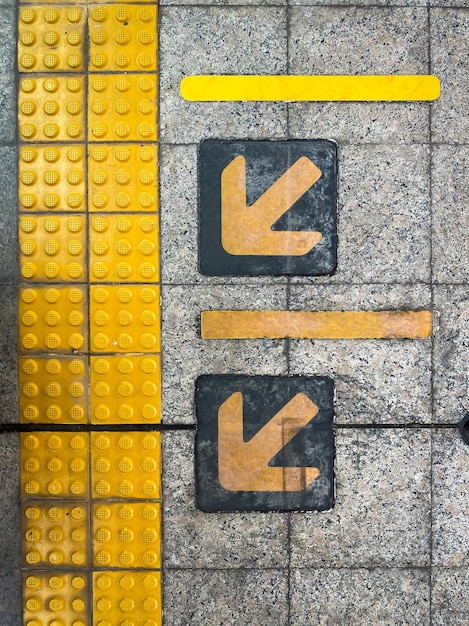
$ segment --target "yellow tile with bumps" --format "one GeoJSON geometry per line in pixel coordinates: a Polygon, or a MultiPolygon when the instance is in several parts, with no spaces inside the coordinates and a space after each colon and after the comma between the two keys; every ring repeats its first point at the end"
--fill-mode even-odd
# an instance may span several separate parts
{"type": "Polygon", "coordinates": [[[42,76],[22,78],[19,84],[19,107],[18,116],[20,141],[34,142],[79,141],[84,141],[85,118],[84,105],[84,77],[48,76],[42,76]]]}
{"type": "Polygon", "coordinates": [[[21,423],[88,423],[88,364],[87,359],[80,357],[33,357],[19,357],[19,397],[20,419],[21,423]]]}
{"type": "Polygon", "coordinates": [[[97,353],[128,353],[137,352],[152,353],[160,351],[160,294],[158,286],[127,285],[123,286],[114,285],[90,286],[90,317],[91,351],[97,353]]]}
{"type": "Polygon", "coordinates": [[[143,74],[123,74],[119,75],[104,74],[100,75],[90,75],[88,81],[88,141],[157,141],[157,108],[156,103],[157,91],[157,81],[155,76],[143,74]]]}
{"type": "Polygon", "coordinates": [[[92,521],[93,527],[93,563],[94,567],[109,568],[117,567],[126,568],[161,568],[160,550],[161,536],[161,521],[160,505],[156,503],[143,503],[129,502],[125,504],[94,504],[92,521]]]}
{"type": "Polygon", "coordinates": [[[90,53],[89,71],[108,71],[125,72],[130,71],[155,72],[157,67],[157,33],[156,28],[157,12],[156,7],[144,7],[127,4],[103,5],[90,7],[89,20],[90,53]]]}
{"type": "Polygon", "coordinates": [[[22,497],[26,498],[45,497],[82,499],[88,496],[88,467],[89,463],[88,434],[80,433],[64,433],[36,432],[31,434],[21,433],[20,463],[21,467],[21,489],[22,497]]]}
{"type": "Polygon", "coordinates": [[[126,423],[159,423],[161,418],[161,382],[160,359],[159,355],[143,356],[130,355],[119,357],[114,356],[98,357],[91,357],[90,369],[91,373],[91,423],[105,424],[126,423]]]}
{"type": "Polygon", "coordinates": [[[156,499],[160,497],[160,433],[146,433],[134,432],[118,433],[108,432],[102,433],[93,431],[92,436],[91,471],[92,497],[104,499],[113,498],[134,499],[156,499]]]}
{"type": "Polygon", "coordinates": [[[94,145],[90,148],[88,158],[88,185],[89,211],[157,211],[157,146],[128,144],[114,146],[110,145],[94,145]]]}
{"type": "Polygon", "coordinates": [[[31,146],[21,147],[19,157],[19,199],[21,211],[65,211],[69,212],[83,210],[85,205],[85,167],[84,148],[79,145],[57,146],[39,145],[31,146]]]}
{"type": "Polygon", "coordinates": [[[22,531],[23,537],[23,563],[26,568],[84,567],[88,566],[89,522],[89,516],[88,507],[82,503],[74,503],[35,501],[23,503],[22,531]]]}
{"type": "Polygon", "coordinates": [[[18,71],[23,72],[64,72],[84,71],[84,50],[86,15],[85,8],[78,7],[68,8],[53,5],[43,6],[21,7],[19,11],[18,38],[18,71]]]}
{"type": "Polygon", "coordinates": [[[48,216],[35,215],[19,217],[20,271],[23,281],[40,282],[65,282],[69,283],[78,282],[82,283],[86,281],[86,215],[64,216],[48,216]]]}
{"type": "Polygon", "coordinates": [[[19,352],[24,354],[43,352],[50,352],[62,354],[73,354],[86,351],[87,347],[87,303],[86,292],[83,287],[48,287],[38,286],[29,288],[20,288],[19,301],[19,352]]]}

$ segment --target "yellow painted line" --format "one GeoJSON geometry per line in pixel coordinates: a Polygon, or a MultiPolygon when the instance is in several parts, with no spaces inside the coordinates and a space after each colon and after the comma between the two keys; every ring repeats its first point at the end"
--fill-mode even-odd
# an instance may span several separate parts
{"type": "Polygon", "coordinates": [[[201,334],[204,339],[255,339],[259,338],[328,339],[375,339],[410,338],[414,339],[429,337],[432,331],[432,311],[337,312],[261,311],[203,311],[201,317],[201,334]]]}
{"type": "Polygon", "coordinates": [[[180,90],[182,97],[189,101],[425,101],[438,99],[440,92],[440,80],[434,75],[322,76],[245,76],[201,75],[199,76],[188,76],[181,81],[180,90]]]}

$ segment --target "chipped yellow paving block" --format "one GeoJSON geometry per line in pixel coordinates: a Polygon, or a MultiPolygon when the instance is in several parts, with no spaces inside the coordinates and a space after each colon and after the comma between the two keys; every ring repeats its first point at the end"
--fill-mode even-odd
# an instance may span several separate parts
{"type": "Polygon", "coordinates": [[[82,357],[33,357],[19,357],[19,396],[20,418],[21,423],[88,423],[88,364],[86,359],[82,357]]]}
{"type": "Polygon", "coordinates": [[[123,74],[119,76],[110,74],[89,76],[88,105],[88,141],[156,141],[157,135],[156,113],[157,81],[155,76],[140,74],[123,74]]]}
{"type": "Polygon", "coordinates": [[[124,571],[93,572],[93,626],[161,626],[162,622],[161,607],[161,576],[159,572],[147,571],[134,572],[124,571]]]}
{"type": "Polygon", "coordinates": [[[20,141],[32,141],[36,142],[55,141],[80,141],[84,139],[85,118],[84,105],[84,78],[80,76],[73,77],[67,76],[41,76],[21,78],[19,88],[19,109],[18,113],[20,141]]]}
{"type": "Polygon", "coordinates": [[[88,463],[89,459],[88,442],[88,434],[82,433],[66,433],[36,432],[31,434],[21,433],[21,451],[20,455],[21,473],[21,491],[24,498],[48,497],[65,498],[86,498],[88,494],[88,463]]]}
{"type": "Polygon", "coordinates": [[[33,288],[20,288],[19,307],[19,353],[25,353],[50,352],[64,354],[73,354],[86,351],[87,347],[87,301],[85,288],[76,286],[72,287],[48,287],[38,286],[33,288]]]}
{"type": "Polygon", "coordinates": [[[157,30],[156,26],[157,14],[156,7],[123,4],[106,6],[102,5],[89,7],[89,17],[88,21],[90,42],[89,59],[89,71],[115,71],[119,72],[132,71],[156,71],[157,65],[157,30]]]}
{"type": "Polygon", "coordinates": [[[19,11],[18,38],[18,71],[26,72],[84,71],[84,48],[86,16],[84,7],[77,7],[69,8],[51,5],[21,7],[19,11]]]}
{"type": "Polygon", "coordinates": [[[160,505],[156,503],[143,503],[129,502],[124,504],[94,504],[92,521],[93,527],[92,533],[93,539],[93,566],[104,568],[120,567],[125,568],[160,568],[161,518],[160,505]]]}
{"type": "Polygon", "coordinates": [[[84,282],[86,278],[86,215],[63,215],[51,216],[35,215],[19,217],[20,271],[22,279],[33,282],[84,282]]]}
{"type": "Polygon", "coordinates": [[[154,211],[158,209],[157,202],[157,150],[155,146],[130,144],[113,146],[100,144],[89,147],[88,164],[88,185],[89,211],[154,211]]]}
{"type": "Polygon", "coordinates": [[[20,149],[19,162],[19,194],[20,210],[27,211],[76,211],[83,210],[85,198],[85,169],[84,148],[79,145],[50,146],[46,145],[24,146],[20,149]]]}
{"type": "Polygon", "coordinates": [[[151,286],[131,285],[122,286],[114,285],[90,286],[90,318],[91,352],[103,353],[160,352],[160,296],[159,287],[155,285],[151,286]]]}
{"type": "Polygon", "coordinates": [[[156,355],[142,356],[131,355],[123,357],[110,356],[102,357],[91,357],[90,369],[91,373],[91,423],[105,424],[128,423],[159,423],[161,418],[161,380],[160,357],[156,355]]]}
{"type": "Polygon", "coordinates": [[[158,221],[156,216],[140,215],[135,214],[113,215],[93,215],[90,220],[89,238],[90,244],[90,282],[157,282],[159,278],[159,272],[158,221]]]}
{"type": "Polygon", "coordinates": [[[136,432],[116,433],[108,432],[104,433],[92,432],[91,471],[92,497],[104,499],[113,498],[146,499],[156,499],[160,497],[160,433],[144,433],[136,432]]]}
{"type": "Polygon", "coordinates": [[[32,573],[23,572],[24,626],[49,626],[50,624],[58,626],[87,626],[89,622],[87,616],[91,600],[91,591],[87,573],[62,571],[56,572],[36,570],[32,573]]]}
{"type": "Polygon", "coordinates": [[[23,501],[23,520],[22,525],[23,547],[23,566],[29,568],[55,568],[84,567],[88,566],[89,520],[89,514],[87,505],[83,503],[74,503],[43,501],[39,500],[32,502],[23,501]]]}

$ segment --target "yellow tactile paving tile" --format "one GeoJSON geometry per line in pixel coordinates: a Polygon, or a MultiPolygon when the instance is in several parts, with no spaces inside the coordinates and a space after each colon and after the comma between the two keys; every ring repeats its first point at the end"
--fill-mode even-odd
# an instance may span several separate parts
{"type": "Polygon", "coordinates": [[[19,199],[21,211],[84,211],[86,191],[84,147],[79,145],[50,146],[46,145],[23,146],[19,153],[19,199]]]}
{"type": "Polygon", "coordinates": [[[19,354],[52,352],[62,354],[73,354],[86,351],[87,347],[87,297],[85,288],[76,286],[71,287],[65,286],[48,287],[39,286],[32,288],[21,287],[19,291],[19,354]]]}
{"type": "Polygon", "coordinates": [[[88,574],[84,572],[56,571],[45,571],[37,570],[32,573],[28,572],[23,572],[24,626],[48,626],[54,623],[58,626],[89,626],[88,616],[90,607],[91,592],[88,574]]]}
{"type": "Polygon", "coordinates": [[[88,20],[90,44],[88,68],[90,72],[114,71],[118,72],[133,71],[156,71],[157,65],[157,9],[153,6],[141,6],[129,4],[108,5],[103,4],[89,6],[89,16],[88,20]]]}
{"type": "Polygon", "coordinates": [[[157,146],[133,144],[118,145],[100,144],[89,147],[88,162],[88,189],[89,211],[157,211],[157,146]]]}
{"type": "Polygon", "coordinates": [[[115,356],[97,357],[91,357],[90,370],[91,422],[96,424],[151,423],[159,423],[161,419],[161,378],[160,355],[145,356],[130,355],[119,357],[115,356]]]}
{"type": "Polygon", "coordinates": [[[126,571],[93,572],[93,626],[114,626],[118,625],[133,626],[161,626],[162,621],[161,608],[161,576],[159,572],[151,571],[130,572],[126,571]]]}
{"type": "Polygon", "coordinates": [[[108,215],[95,215],[91,217],[89,230],[90,252],[90,282],[157,282],[159,278],[159,250],[158,219],[154,216],[132,214],[108,215]]]}
{"type": "Polygon", "coordinates": [[[65,433],[36,432],[28,434],[21,433],[20,461],[21,473],[21,493],[23,498],[51,497],[63,499],[67,498],[82,499],[88,497],[89,438],[87,433],[65,433]]]}
{"type": "Polygon", "coordinates": [[[123,74],[119,75],[105,74],[88,76],[88,141],[157,141],[157,107],[156,103],[157,93],[157,80],[155,76],[144,74],[123,74]]]}
{"type": "Polygon", "coordinates": [[[161,538],[161,518],[160,505],[156,503],[146,503],[128,502],[124,504],[94,504],[92,517],[93,555],[93,566],[104,568],[159,568],[161,564],[160,548],[161,538]]]}
{"type": "Polygon", "coordinates": [[[43,75],[34,77],[30,76],[20,79],[19,87],[18,116],[20,141],[32,141],[37,142],[84,141],[85,118],[84,103],[84,76],[73,76],[43,75]]]}
{"type": "Polygon", "coordinates": [[[160,351],[160,292],[158,286],[128,285],[124,286],[114,285],[90,286],[90,327],[91,339],[90,344],[91,352],[102,353],[131,353],[148,352],[152,353],[160,351]]]}
{"type": "Polygon", "coordinates": [[[41,500],[23,502],[22,530],[23,540],[23,566],[29,568],[82,568],[88,566],[89,542],[89,513],[87,505],[83,503],[54,502],[41,500]]]}
{"type": "Polygon", "coordinates": [[[86,281],[87,272],[86,263],[86,215],[37,215],[31,216],[20,216],[19,225],[19,238],[20,254],[19,259],[21,280],[35,282],[65,282],[70,283],[77,282],[82,283],[86,281]]]}
{"type": "Polygon", "coordinates": [[[19,9],[18,34],[18,71],[23,72],[65,72],[84,71],[84,57],[86,10],[81,7],[63,7],[52,5],[47,5],[23,7],[19,9]]]}
{"type": "Polygon", "coordinates": [[[160,495],[160,433],[145,433],[129,431],[125,433],[104,432],[106,433],[95,432],[91,433],[91,469],[92,497],[96,499],[122,498],[127,499],[158,499],[160,495]]]}
{"type": "Polygon", "coordinates": [[[20,419],[21,423],[57,423],[80,424],[88,422],[88,360],[82,357],[19,357],[19,399],[20,419]]]}

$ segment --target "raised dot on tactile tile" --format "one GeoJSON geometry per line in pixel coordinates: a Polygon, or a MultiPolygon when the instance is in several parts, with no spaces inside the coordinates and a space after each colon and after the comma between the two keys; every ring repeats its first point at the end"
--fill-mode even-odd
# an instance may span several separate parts
{"type": "Polygon", "coordinates": [[[105,43],[107,40],[107,34],[104,32],[100,30],[96,30],[91,33],[90,37],[92,42],[97,45],[101,45],[105,43]]]}
{"type": "Polygon", "coordinates": [[[128,420],[132,419],[134,412],[132,407],[128,405],[124,404],[123,404],[119,406],[118,410],[118,414],[119,418],[125,421],[128,420]]]}
{"type": "Polygon", "coordinates": [[[76,435],[71,439],[70,443],[70,447],[74,450],[80,450],[84,448],[85,446],[85,439],[84,437],[80,435],[76,435]]]}
{"type": "Polygon", "coordinates": [[[26,472],[31,473],[38,471],[40,468],[40,464],[38,460],[34,458],[30,458],[25,461],[23,468],[26,472]]]}
{"type": "Polygon", "coordinates": [[[30,186],[28,185],[32,185],[36,182],[37,178],[36,173],[32,171],[28,170],[21,173],[20,180],[23,184],[30,186]]]}
{"type": "Polygon", "coordinates": [[[111,588],[112,584],[112,580],[110,576],[105,574],[97,577],[96,582],[96,586],[101,590],[105,590],[111,588]]]}
{"type": "Polygon", "coordinates": [[[127,374],[131,372],[133,369],[133,365],[131,360],[127,358],[122,358],[118,360],[117,367],[118,371],[123,374],[127,374]]]}
{"type": "Polygon", "coordinates": [[[25,374],[31,375],[37,372],[39,368],[37,362],[32,359],[27,359],[22,365],[22,369],[25,374]]]}
{"type": "MultiPolygon", "coordinates": [[[[67,172],[66,178],[68,183],[72,185],[76,185],[82,182],[83,179],[81,171],[76,169],[72,169],[67,172]]],[[[80,198],[82,197],[78,194],[73,194],[78,196],[80,198]]]]}
{"type": "Polygon", "coordinates": [[[154,61],[154,57],[151,55],[144,53],[140,53],[137,57],[136,61],[139,66],[145,69],[149,68],[153,65],[154,61]]]}
{"type": "Polygon", "coordinates": [[[20,17],[21,21],[28,24],[33,23],[36,19],[36,12],[31,9],[24,9],[20,11],[20,17]]]}
{"type": "Polygon", "coordinates": [[[82,396],[84,392],[84,389],[82,384],[78,382],[74,382],[69,385],[68,390],[69,395],[74,398],[78,398],[82,396]]]}
{"type": "MultiPolygon", "coordinates": [[[[66,59],[66,63],[70,68],[75,69],[81,66],[81,61],[82,63],[81,56],[78,54],[69,54],[66,59]]],[[[80,109],[75,110],[74,112],[70,111],[68,106],[67,105],[67,110],[71,113],[76,114],[80,109]]]]}
{"type": "Polygon", "coordinates": [[[117,206],[121,209],[127,208],[131,203],[131,197],[127,194],[122,192],[115,195],[114,199],[116,206],[117,206]]]}
{"type": "Polygon", "coordinates": [[[43,61],[44,65],[49,69],[53,69],[57,67],[59,63],[60,59],[59,59],[58,55],[53,54],[49,54],[44,56],[43,61]]]}
{"type": "Polygon", "coordinates": [[[119,471],[124,473],[132,471],[133,467],[133,463],[131,459],[127,457],[122,457],[118,463],[118,467],[119,471]]]}
{"type": "Polygon", "coordinates": [[[69,410],[68,414],[70,419],[74,421],[82,420],[84,416],[84,412],[83,408],[78,405],[73,405],[69,410]]]}
{"type": "Polygon", "coordinates": [[[83,301],[83,292],[76,288],[71,288],[68,293],[68,298],[71,303],[77,304],[83,301]]]}
{"type": "MultiPolygon", "coordinates": [[[[103,263],[95,263],[92,267],[92,272],[95,277],[100,278],[104,278],[109,272],[107,265],[103,263]]],[[[105,322],[106,324],[108,320],[107,318],[104,323],[95,322],[103,326],[105,322]]],[[[93,247],[96,253],[96,241],[93,247]]],[[[107,246],[106,242],[101,242],[103,246],[107,246]]],[[[107,250],[104,248],[102,254],[107,250]]]]}
{"type": "Polygon", "coordinates": [[[158,515],[158,511],[156,507],[152,505],[148,504],[142,509],[141,514],[142,519],[149,521],[152,521],[157,519],[158,515]]]}
{"type": "MultiPolygon", "coordinates": [[[[66,196],[66,201],[68,206],[72,208],[77,208],[81,206],[83,202],[83,196],[79,193],[71,193],[66,196]]],[[[78,178],[81,178],[81,176],[74,178],[77,182],[77,183],[73,182],[70,184],[76,184],[82,181],[78,178]]],[[[69,176],[66,177],[69,178],[69,176]]]]}
{"type": "Polygon", "coordinates": [[[109,385],[105,382],[101,380],[94,388],[94,393],[99,397],[105,397],[109,395],[110,393],[110,389],[109,385]]]}
{"type": "Polygon", "coordinates": [[[156,419],[158,415],[158,414],[157,410],[155,406],[150,404],[145,404],[142,408],[142,414],[143,418],[149,421],[152,420],[152,421],[156,419]]]}
{"type": "Polygon", "coordinates": [[[114,125],[113,129],[116,136],[122,139],[128,137],[130,134],[130,129],[129,125],[121,122],[114,125]]]}
{"type": "Polygon", "coordinates": [[[143,192],[139,194],[137,199],[140,206],[145,209],[149,209],[154,203],[155,200],[153,195],[150,194],[145,192],[143,192]]]}
{"type": "Polygon", "coordinates": [[[103,505],[98,507],[95,511],[95,515],[98,519],[102,520],[106,520],[110,518],[111,514],[111,511],[109,507],[103,505]]]}
{"type": "Polygon", "coordinates": [[[150,91],[154,88],[154,82],[150,77],[146,76],[143,76],[138,79],[137,85],[139,90],[146,93],[150,91]]]}
{"type": "Polygon", "coordinates": [[[36,58],[34,55],[30,54],[26,54],[21,57],[20,62],[21,66],[25,68],[25,69],[29,69],[33,68],[36,64],[36,58]]]}
{"type": "Polygon", "coordinates": [[[98,359],[94,361],[93,369],[99,374],[104,374],[108,372],[110,368],[110,366],[108,360],[104,359],[98,359]]]}
{"type": "Polygon", "coordinates": [[[129,148],[123,147],[119,147],[114,150],[114,156],[117,161],[121,162],[125,162],[129,160],[131,156],[131,152],[129,148]]]}
{"type": "Polygon", "coordinates": [[[72,609],[76,612],[82,612],[85,610],[86,606],[85,602],[80,598],[76,598],[72,600],[71,605],[72,609]]]}
{"type": "Polygon", "coordinates": [[[100,138],[104,136],[107,132],[107,128],[105,124],[101,123],[96,123],[91,126],[91,132],[95,137],[100,138]]]}
{"type": "Polygon", "coordinates": [[[114,55],[113,60],[116,66],[122,69],[128,67],[130,63],[130,59],[131,60],[129,56],[123,53],[119,53],[114,55]]]}
{"type": "Polygon", "coordinates": [[[105,528],[98,528],[95,533],[95,538],[101,543],[106,543],[110,541],[112,537],[112,535],[109,529],[105,528]]]}
{"type": "MultiPolygon", "coordinates": [[[[134,562],[135,558],[133,553],[128,550],[124,550],[118,554],[118,559],[120,564],[124,567],[128,567],[134,562]]],[[[129,611],[131,610],[129,607],[129,611]]]]}
{"type": "Polygon", "coordinates": [[[60,198],[58,194],[50,192],[50,193],[45,194],[43,199],[44,203],[47,208],[55,208],[59,205],[60,201],[60,198]]]}
{"type": "Polygon", "coordinates": [[[69,363],[68,368],[71,373],[77,375],[82,374],[84,371],[84,365],[82,361],[78,360],[74,360],[69,363]]]}
{"type": "Polygon", "coordinates": [[[71,115],[76,115],[81,112],[82,108],[81,104],[79,101],[73,100],[69,101],[66,105],[66,111],[71,115]]]}
{"type": "Polygon", "coordinates": [[[116,266],[116,274],[117,274],[119,278],[124,279],[130,278],[132,274],[132,268],[129,264],[123,263],[118,263],[116,266]]]}
{"type": "Polygon", "coordinates": [[[45,314],[44,319],[45,321],[48,326],[56,326],[60,321],[61,317],[59,313],[55,311],[49,311],[45,314]]]}
{"type": "Polygon", "coordinates": [[[50,46],[54,46],[58,44],[59,38],[59,34],[53,31],[49,31],[44,34],[43,39],[46,44],[50,46]]]}
{"type": "Polygon", "coordinates": [[[118,443],[119,448],[126,450],[132,448],[133,444],[133,441],[131,437],[127,435],[124,435],[119,438],[118,443]]]}
{"type": "Polygon", "coordinates": [[[117,91],[121,92],[125,92],[129,90],[131,86],[131,85],[130,81],[126,78],[121,76],[115,80],[114,85],[117,91]]]}
{"type": "Polygon", "coordinates": [[[124,304],[128,303],[132,300],[133,296],[132,292],[130,289],[126,288],[119,288],[116,293],[118,301],[124,304]]]}

